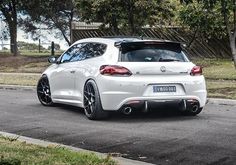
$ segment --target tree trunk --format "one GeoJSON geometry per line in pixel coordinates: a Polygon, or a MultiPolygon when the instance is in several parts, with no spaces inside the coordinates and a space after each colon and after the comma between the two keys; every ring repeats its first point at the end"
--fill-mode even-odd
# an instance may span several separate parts
{"type": "Polygon", "coordinates": [[[117,21],[116,16],[115,14],[112,14],[111,26],[113,27],[111,27],[115,34],[118,35],[119,35],[119,30],[117,21]]]}
{"type": "Polygon", "coordinates": [[[236,43],[235,41],[236,37],[236,33],[235,31],[233,36],[232,34],[230,37],[230,44],[232,56],[233,62],[234,60],[234,66],[236,70],[236,47],[235,43],[236,43]]]}
{"type": "Polygon", "coordinates": [[[11,54],[12,52],[15,57],[17,54],[17,13],[16,8],[17,2],[16,0],[12,0],[8,2],[10,3],[6,3],[5,6],[2,6],[1,11],[5,18],[6,18],[6,22],[8,26],[10,34],[10,46],[11,54]]]}
{"type": "Polygon", "coordinates": [[[134,2],[131,0],[127,1],[128,5],[127,3],[127,9],[128,19],[128,23],[130,30],[129,28],[130,34],[130,35],[134,35],[136,32],[135,26],[134,23],[134,10],[133,12],[134,8],[134,2]]]}
{"type": "Polygon", "coordinates": [[[10,31],[10,44],[11,44],[10,46],[11,54],[12,52],[15,57],[18,53],[16,52],[18,51],[17,46],[17,29],[16,25],[12,25],[9,27],[10,31]]]}

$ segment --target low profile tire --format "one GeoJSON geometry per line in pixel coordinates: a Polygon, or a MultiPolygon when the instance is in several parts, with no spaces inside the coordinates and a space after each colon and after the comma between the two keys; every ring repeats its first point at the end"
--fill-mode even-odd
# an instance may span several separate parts
{"type": "Polygon", "coordinates": [[[42,105],[47,106],[52,106],[53,104],[51,97],[51,94],[50,87],[48,79],[46,75],[43,75],[39,80],[37,86],[37,94],[38,98],[42,105]]]}
{"type": "Polygon", "coordinates": [[[84,107],[85,115],[86,115],[88,119],[92,120],[96,120],[103,119],[108,117],[108,112],[105,112],[102,107],[102,106],[98,89],[96,84],[93,80],[89,80],[85,85],[84,90],[84,107]]]}

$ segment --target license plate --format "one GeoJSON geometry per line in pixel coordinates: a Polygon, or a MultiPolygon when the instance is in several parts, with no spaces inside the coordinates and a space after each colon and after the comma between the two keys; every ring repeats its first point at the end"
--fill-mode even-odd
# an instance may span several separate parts
{"type": "Polygon", "coordinates": [[[154,93],[163,92],[176,92],[176,86],[153,86],[153,91],[154,93]]]}

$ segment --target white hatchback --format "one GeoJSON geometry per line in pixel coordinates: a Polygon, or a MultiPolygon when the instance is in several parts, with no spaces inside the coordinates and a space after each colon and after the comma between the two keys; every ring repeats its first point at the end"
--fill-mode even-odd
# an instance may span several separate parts
{"type": "Polygon", "coordinates": [[[206,103],[207,92],[204,78],[201,67],[190,62],[183,50],[180,43],[162,40],[145,40],[137,38],[115,38],[93,38],[83,39],[76,42],[58,58],[50,57],[49,62],[53,64],[46,69],[39,81],[37,87],[37,94],[40,102],[44,105],[51,105],[54,103],[70,104],[84,108],[86,116],[90,119],[99,119],[107,117],[109,111],[116,111],[120,110],[125,114],[129,114],[134,110],[140,110],[147,112],[152,107],[158,106],[158,103],[172,103],[177,105],[176,108],[185,114],[192,115],[196,115],[201,112],[206,103]]]}

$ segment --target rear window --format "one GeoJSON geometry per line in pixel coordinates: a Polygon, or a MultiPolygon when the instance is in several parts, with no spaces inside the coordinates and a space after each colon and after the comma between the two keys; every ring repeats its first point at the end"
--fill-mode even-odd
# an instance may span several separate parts
{"type": "Polygon", "coordinates": [[[120,61],[125,62],[171,62],[175,61],[180,62],[186,62],[189,60],[188,59],[185,55],[179,43],[159,42],[132,42],[128,43],[122,43],[120,48],[121,50],[121,54],[120,61]]]}

